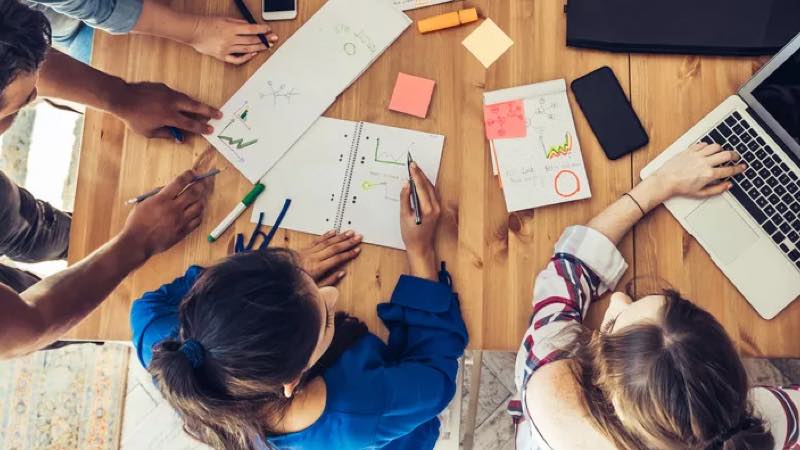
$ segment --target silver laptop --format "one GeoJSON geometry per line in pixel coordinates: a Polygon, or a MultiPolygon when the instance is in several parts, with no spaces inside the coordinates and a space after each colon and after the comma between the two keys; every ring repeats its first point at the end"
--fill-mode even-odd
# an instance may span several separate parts
{"type": "Polygon", "coordinates": [[[718,143],[727,149],[736,150],[749,167],[745,173],[732,179],[734,186],[729,192],[709,200],[698,200],[680,197],[667,201],[666,207],[706,250],[714,261],[762,317],[770,320],[800,295],[800,35],[798,35],[749,81],[737,94],[727,99],[641,171],[641,178],[646,178],[673,156],[696,142],[718,143]]]}

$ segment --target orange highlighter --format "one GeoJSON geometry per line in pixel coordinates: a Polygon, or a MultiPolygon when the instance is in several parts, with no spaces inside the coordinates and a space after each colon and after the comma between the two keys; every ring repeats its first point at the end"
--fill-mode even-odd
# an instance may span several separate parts
{"type": "Polygon", "coordinates": [[[476,8],[471,8],[440,15],[421,20],[418,23],[418,30],[423,34],[431,32],[450,28],[474,22],[479,19],[478,13],[476,8]]]}

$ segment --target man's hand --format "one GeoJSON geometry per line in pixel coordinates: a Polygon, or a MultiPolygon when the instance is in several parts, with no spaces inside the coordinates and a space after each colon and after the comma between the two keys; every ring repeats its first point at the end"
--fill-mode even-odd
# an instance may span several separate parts
{"type": "Polygon", "coordinates": [[[182,93],[176,91],[161,83],[134,83],[126,84],[121,94],[115,98],[110,111],[122,119],[130,129],[149,138],[173,138],[168,127],[174,127],[197,134],[211,134],[213,129],[208,123],[211,118],[218,119],[222,117],[222,113],[216,109],[197,101],[182,93]]]}
{"type": "Polygon", "coordinates": [[[334,231],[330,231],[324,235],[316,239],[311,246],[299,252],[301,266],[317,283],[319,287],[336,285],[345,275],[345,271],[340,271],[341,268],[359,255],[362,236],[350,231],[338,235],[334,231]]]}
{"type": "Polygon", "coordinates": [[[161,192],[137,205],[130,214],[120,236],[122,240],[133,243],[132,248],[144,250],[146,258],[170,248],[189,234],[200,225],[207,200],[208,190],[207,186],[208,180],[192,183],[197,174],[191,171],[186,171],[164,188],[161,192]]]}
{"type": "Polygon", "coordinates": [[[422,223],[417,225],[411,203],[411,190],[407,184],[401,192],[401,231],[408,255],[411,275],[432,280],[437,280],[436,259],[434,241],[441,210],[437,194],[434,186],[415,162],[411,164],[411,173],[418,192],[420,213],[422,218],[422,223]]]}
{"type": "Polygon", "coordinates": [[[192,37],[188,43],[197,51],[228,63],[237,64],[242,64],[250,60],[260,52],[267,50],[257,35],[263,33],[270,42],[278,42],[278,37],[271,30],[270,26],[263,24],[250,24],[243,20],[224,17],[214,17],[198,16],[192,37]]]}

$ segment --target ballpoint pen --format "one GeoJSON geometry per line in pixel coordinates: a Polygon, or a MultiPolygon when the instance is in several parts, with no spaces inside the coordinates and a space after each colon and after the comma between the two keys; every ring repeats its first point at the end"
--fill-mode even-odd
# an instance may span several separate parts
{"type": "Polygon", "coordinates": [[[420,209],[420,202],[417,189],[411,173],[411,164],[414,162],[410,153],[408,151],[407,159],[407,163],[409,178],[409,184],[411,192],[411,196],[412,208],[414,212],[416,224],[419,225],[422,223],[422,219],[420,209]]]}

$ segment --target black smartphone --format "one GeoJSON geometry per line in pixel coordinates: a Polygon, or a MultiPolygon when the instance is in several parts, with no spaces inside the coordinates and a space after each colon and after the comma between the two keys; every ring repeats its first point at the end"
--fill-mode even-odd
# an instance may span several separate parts
{"type": "Polygon", "coordinates": [[[616,160],[648,144],[649,139],[645,130],[632,107],[612,69],[605,66],[573,81],[571,87],[575,95],[577,102],[585,115],[603,150],[609,159],[616,160]]]}

